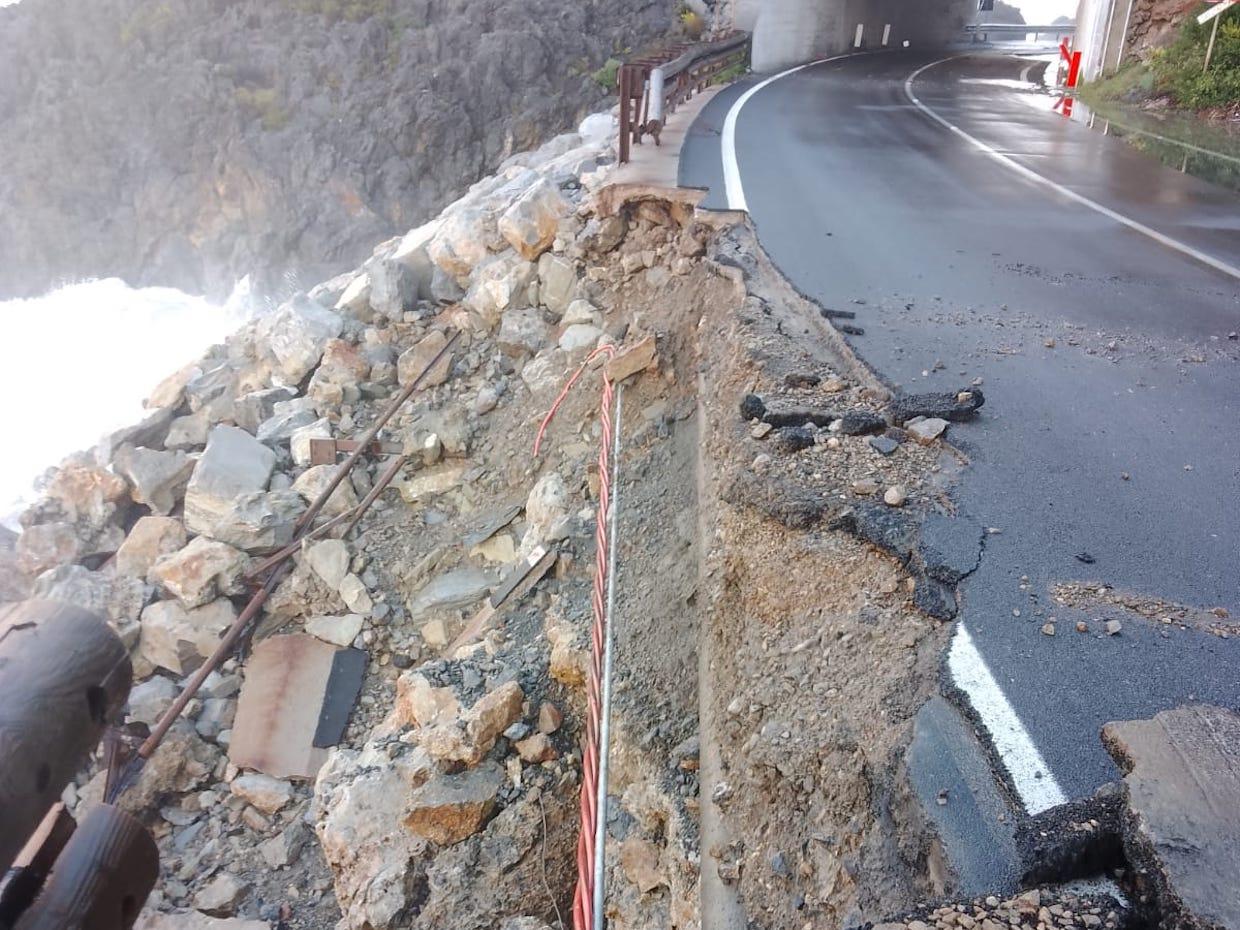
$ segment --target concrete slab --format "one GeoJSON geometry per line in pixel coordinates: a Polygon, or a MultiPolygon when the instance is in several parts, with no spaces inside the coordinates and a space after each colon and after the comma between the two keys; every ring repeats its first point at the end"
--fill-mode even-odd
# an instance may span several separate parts
{"type": "Polygon", "coordinates": [[[1153,719],[1107,723],[1102,732],[1103,743],[1123,771],[1127,800],[1124,829],[1125,852],[1140,881],[1154,897],[1162,925],[1205,930],[1240,927],[1240,755],[1240,714],[1211,705],[1187,705],[1156,714],[1153,719]]]}
{"type": "Polygon", "coordinates": [[[599,209],[605,216],[617,211],[623,203],[656,194],[664,199],[675,199],[695,205],[705,197],[705,190],[679,187],[678,180],[681,151],[690,128],[701,112],[726,85],[720,85],[706,89],[681,105],[670,116],[661,134],[660,144],[655,146],[653,138],[645,137],[641,145],[631,146],[631,159],[629,163],[617,166],[598,193],[599,209]]]}

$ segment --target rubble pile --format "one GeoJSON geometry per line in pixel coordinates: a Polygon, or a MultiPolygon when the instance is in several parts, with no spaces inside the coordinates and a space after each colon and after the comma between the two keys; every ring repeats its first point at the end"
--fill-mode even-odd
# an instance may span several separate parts
{"type": "MultiPolygon", "coordinates": [[[[145,420],[56,468],[4,554],[3,598],[62,598],[101,612],[132,650],[136,674],[124,730],[136,745],[215,648],[263,579],[262,560],[297,538],[306,509],[326,490],[349,446],[458,333],[457,341],[326,502],[320,519],[353,514],[397,455],[405,463],[347,537],[343,527],[302,540],[241,651],[213,671],[120,803],[150,823],[161,848],[162,877],[140,926],[155,928],[262,926],[346,928],[542,926],[568,914],[573,884],[596,483],[598,372],[592,369],[561,407],[539,458],[531,453],[539,422],[571,374],[600,342],[618,346],[608,371],[630,383],[625,430],[636,462],[667,436],[662,399],[692,372],[692,359],[666,356],[661,301],[688,308],[719,279],[703,259],[710,234],[684,205],[646,201],[600,217],[590,203],[610,156],[586,123],[586,134],[569,134],[516,157],[429,224],[379,246],[364,267],[296,296],[155,387],[145,420]]],[[[651,861],[693,872],[684,853],[663,855],[668,799],[636,762],[617,771],[617,791],[639,784],[616,814],[631,825],[624,861],[631,864],[639,833],[650,847],[634,895],[668,898],[671,881],[651,861]]],[[[78,813],[102,798],[105,774],[98,763],[65,793],[78,813]]]]}

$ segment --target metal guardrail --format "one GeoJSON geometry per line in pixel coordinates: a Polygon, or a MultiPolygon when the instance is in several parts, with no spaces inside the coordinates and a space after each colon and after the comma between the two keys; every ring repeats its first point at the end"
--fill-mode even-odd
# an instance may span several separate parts
{"type": "Polygon", "coordinates": [[[1075,35],[1076,24],[1021,24],[999,23],[982,23],[980,24],[967,24],[963,30],[976,41],[986,41],[989,36],[1004,37],[1022,37],[1032,34],[1036,37],[1042,35],[1052,35],[1058,38],[1075,35]]]}
{"type": "Polygon", "coordinates": [[[747,68],[750,59],[751,37],[748,33],[735,33],[709,42],[674,45],[622,65],[618,72],[618,88],[620,103],[619,162],[626,163],[630,160],[631,146],[640,143],[644,135],[651,134],[657,146],[666,119],[679,105],[717,80],[720,75],[736,67],[747,68]]]}

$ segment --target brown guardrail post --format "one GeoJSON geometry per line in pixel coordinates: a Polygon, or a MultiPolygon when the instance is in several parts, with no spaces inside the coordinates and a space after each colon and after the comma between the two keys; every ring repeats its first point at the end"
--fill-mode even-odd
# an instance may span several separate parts
{"type": "Polygon", "coordinates": [[[17,923],[15,930],[131,930],[159,875],[158,850],[148,831],[137,819],[113,806],[101,803],[91,810],[68,841],[39,897],[17,923]]]}
{"type": "Polygon", "coordinates": [[[0,610],[0,871],[6,871],[96,744],[125,702],[133,676],[127,649],[98,615],[61,601],[29,600],[0,610]]]}
{"type": "Polygon", "coordinates": [[[630,69],[628,65],[622,65],[618,71],[618,89],[620,105],[619,144],[618,162],[623,164],[629,162],[630,152],[629,134],[630,130],[630,114],[629,75],[630,69]]]}

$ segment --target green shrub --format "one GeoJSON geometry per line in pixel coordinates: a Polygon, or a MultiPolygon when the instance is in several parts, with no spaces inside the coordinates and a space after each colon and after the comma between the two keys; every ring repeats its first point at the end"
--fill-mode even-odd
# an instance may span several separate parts
{"type": "Polygon", "coordinates": [[[594,72],[590,77],[601,87],[609,91],[616,90],[618,83],[618,72],[623,63],[615,57],[608,59],[601,68],[594,72]]]}
{"type": "Polygon", "coordinates": [[[280,99],[278,91],[274,88],[257,88],[253,89],[241,87],[234,90],[234,96],[238,104],[251,113],[259,118],[264,129],[270,131],[274,131],[284,128],[288,123],[290,118],[280,99]]]}
{"type": "Polygon", "coordinates": [[[1193,16],[1187,20],[1174,44],[1152,56],[1150,63],[1154,76],[1153,88],[1155,92],[1169,94],[1179,105],[1195,109],[1226,106],[1240,101],[1240,23],[1224,12],[1226,20],[1220,23],[1209,70],[1202,73],[1212,24],[1200,25],[1193,16]]]}

